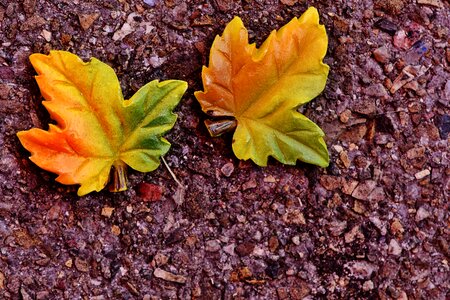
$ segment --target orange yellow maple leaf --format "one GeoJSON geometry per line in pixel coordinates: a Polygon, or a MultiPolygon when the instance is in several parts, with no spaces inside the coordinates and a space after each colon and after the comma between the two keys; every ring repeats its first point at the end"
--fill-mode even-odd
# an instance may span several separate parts
{"type": "MultiPolygon", "coordinates": [[[[214,117],[231,117],[237,124],[233,139],[233,150],[237,157],[244,160],[251,159],[260,166],[266,166],[269,155],[286,164],[295,164],[299,160],[324,167],[328,165],[329,159],[327,148],[323,138],[324,134],[318,126],[296,110],[299,106],[308,102],[321,93],[326,84],[329,68],[323,61],[327,48],[328,41],[324,25],[319,25],[319,16],[317,10],[311,7],[299,18],[294,18],[279,30],[272,32],[260,48],[248,43],[248,33],[239,17],[235,17],[226,27],[221,37],[217,36],[212,45],[208,67],[203,67],[202,75],[204,91],[197,91],[195,95],[204,111],[214,117]]],[[[217,127],[226,127],[234,122],[227,119],[224,123],[219,120],[217,127]]]]}
{"type": "Polygon", "coordinates": [[[169,151],[170,145],[161,135],[173,127],[177,117],[172,111],[179,102],[187,87],[186,82],[173,80],[159,82],[155,80],[145,85],[129,100],[124,100],[118,79],[111,67],[94,58],[85,63],[76,55],[63,51],[51,51],[49,55],[34,54],[29,57],[38,74],[36,80],[45,99],[43,104],[49,112],[52,119],[56,121],[56,125],[50,124],[48,131],[36,128],[26,131],[22,131],[17,134],[22,144],[31,154],[30,159],[41,168],[59,175],[56,180],[64,184],[81,184],[77,194],[81,196],[94,191],[100,191],[107,184],[112,166],[120,180],[116,190],[126,190],[126,179],[124,173],[126,165],[142,172],[150,172],[159,166],[159,157],[169,151]]]}

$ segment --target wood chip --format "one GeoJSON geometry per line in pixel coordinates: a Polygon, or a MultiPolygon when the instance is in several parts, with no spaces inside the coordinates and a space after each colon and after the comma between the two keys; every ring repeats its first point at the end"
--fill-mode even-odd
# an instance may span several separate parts
{"type": "Polygon", "coordinates": [[[367,132],[367,126],[364,124],[359,124],[361,125],[351,126],[339,135],[339,140],[350,143],[360,143],[362,139],[363,139],[367,132]]]}
{"type": "Polygon", "coordinates": [[[354,211],[359,214],[363,214],[367,210],[365,205],[361,202],[357,200],[355,200],[354,202],[353,209],[352,207],[353,211],[354,211]]]}
{"type": "Polygon", "coordinates": [[[221,12],[226,12],[233,8],[233,1],[229,0],[215,0],[217,7],[221,12]]]}
{"type": "Polygon", "coordinates": [[[277,181],[278,180],[274,177],[275,176],[269,175],[263,179],[264,182],[269,183],[276,183],[277,181]]]}
{"type": "Polygon", "coordinates": [[[361,200],[369,200],[369,196],[376,186],[376,182],[371,180],[367,180],[367,181],[360,183],[358,185],[354,190],[351,195],[355,198],[361,200]]]}
{"type": "Polygon", "coordinates": [[[14,231],[15,242],[26,249],[28,249],[37,244],[37,240],[29,234],[27,230],[23,229],[19,229],[19,230],[14,231]]]}
{"type": "Polygon", "coordinates": [[[390,225],[390,230],[393,235],[397,236],[401,236],[405,230],[399,219],[395,218],[394,218],[393,222],[390,225]]]}
{"type": "Polygon", "coordinates": [[[22,286],[20,289],[21,299],[24,300],[31,300],[33,299],[24,287],[22,286]]]}
{"type": "Polygon", "coordinates": [[[417,0],[417,3],[420,4],[428,5],[433,6],[440,8],[442,8],[444,7],[443,3],[439,0],[417,0]]]}
{"type": "Polygon", "coordinates": [[[279,245],[279,241],[277,237],[278,236],[271,236],[269,239],[268,244],[269,250],[270,252],[274,252],[278,249],[279,245]]]}
{"type": "Polygon", "coordinates": [[[20,27],[20,30],[23,31],[32,30],[41,27],[48,22],[43,18],[38,15],[33,15],[33,16],[29,18],[24,22],[22,24],[20,27]]]}
{"type": "Polygon", "coordinates": [[[322,175],[320,178],[320,184],[327,190],[334,190],[340,188],[342,185],[342,181],[341,177],[329,175],[322,175]]]}
{"type": "Polygon", "coordinates": [[[346,169],[348,169],[350,166],[351,162],[346,151],[341,151],[343,152],[340,152],[339,156],[341,161],[346,169]]]}
{"type": "Polygon", "coordinates": [[[184,187],[180,186],[178,186],[173,197],[174,202],[179,206],[180,206],[184,203],[185,199],[185,193],[186,189],[184,187]]]}
{"type": "Polygon", "coordinates": [[[247,279],[252,277],[253,275],[251,271],[248,267],[243,267],[238,270],[238,275],[240,279],[247,279]]]}
{"type": "Polygon", "coordinates": [[[68,259],[65,263],[65,265],[66,267],[71,268],[73,264],[73,260],[72,259],[68,259]]]}
{"type": "Polygon", "coordinates": [[[351,116],[352,112],[348,109],[344,110],[339,116],[339,120],[343,123],[347,123],[349,120],[351,116]]]}
{"type": "Polygon", "coordinates": [[[415,178],[418,180],[422,179],[429,175],[430,175],[430,170],[426,169],[423,170],[416,173],[415,174],[415,178]]]}
{"type": "Polygon", "coordinates": [[[126,284],[127,288],[134,296],[138,296],[139,295],[139,291],[137,289],[132,283],[128,282],[126,284]]]}
{"type": "Polygon", "coordinates": [[[115,41],[121,40],[124,38],[128,35],[132,33],[134,29],[132,28],[130,24],[126,23],[124,23],[121,28],[115,32],[112,38],[115,41]]]}
{"type": "Polygon", "coordinates": [[[421,66],[416,66],[416,67],[408,65],[401,72],[394,81],[389,91],[393,94],[397,92],[403,86],[416,78],[417,78],[423,75],[428,71],[429,67],[421,66]]]}
{"type": "Polygon", "coordinates": [[[111,231],[114,235],[119,236],[121,232],[121,230],[119,226],[115,225],[114,224],[111,228],[111,231]]]}
{"type": "Polygon", "coordinates": [[[292,6],[298,2],[298,0],[281,0],[281,3],[285,5],[292,6]]]}
{"type": "Polygon", "coordinates": [[[351,195],[354,190],[358,184],[358,182],[353,180],[348,180],[350,181],[344,181],[343,184],[342,189],[341,189],[344,194],[351,195]]]}
{"type": "Polygon", "coordinates": [[[114,210],[114,209],[115,208],[106,206],[102,208],[101,215],[106,217],[109,218],[110,218],[114,210]]]}
{"type": "Polygon", "coordinates": [[[305,225],[306,223],[306,221],[303,214],[300,210],[296,209],[288,209],[286,213],[282,216],[282,220],[286,223],[288,224],[301,225],[305,225]]]}
{"type": "Polygon", "coordinates": [[[418,146],[420,147],[417,147],[410,149],[406,152],[406,156],[408,159],[412,159],[421,158],[424,156],[426,148],[422,146],[418,146]]]}
{"type": "Polygon", "coordinates": [[[156,277],[167,281],[179,283],[183,284],[187,281],[186,277],[180,275],[176,275],[172,273],[166,271],[159,268],[156,268],[153,274],[156,277]]]}
{"type": "Polygon", "coordinates": [[[355,225],[349,232],[347,232],[344,236],[345,243],[351,243],[356,240],[355,239],[356,237],[363,238],[364,238],[364,236],[361,232],[360,230],[360,226],[359,225],[355,225]]]}
{"type": "Polygon", "coordinates": [[[95,13],[91,14],[82,14],[78,15],[79,21],[81,26],[84,31],[88,30],[98,18],[101,15],[98,13],[95,13]]]}
{"type": "Polygon", "coordinates": [[[83,272],[89,272],[89,265],[87,261],[79,258],[77,258],[79,257],[75,258],[75,266],[78,271],[83,272]]]}
{"type": "Polygon", "coordinates": [[[0,274],[0,289],[4,289],[5,287],[5,277],[3,273],[1,271],[0,274]]]}

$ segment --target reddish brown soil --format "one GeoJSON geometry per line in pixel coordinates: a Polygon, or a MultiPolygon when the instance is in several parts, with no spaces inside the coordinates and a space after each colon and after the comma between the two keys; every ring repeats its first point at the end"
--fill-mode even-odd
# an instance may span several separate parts
{"type": "Polygon", "coordinates": [[[213,299],[448,299],[450,287],[449,151],[450,91],[449,4],[446,0],[375,1],[217,0],[204,1],[140,0],[0,0],[0,299],[213,299]],[[118,74],[125,96],[129,97],[141,86],[154,79],[181,79],[189,82],[189,89],[177,109],[179,120],[167,138],[173,145],[165,159],[186,189],[183,195],[164,166],[147,175],[130,170],[129,190],[122,193],[99,192],[80,198],[76,196],[76,186],[63,186],[54,181],[54,175],[40,169],[28,160],[29,153],[19,145],[16,132],[34,127],[46,128],[49,121],[27,57],[33,52],[48,53],[50,49],[68,50],[86,59],[95,57],[111,65],[118,74]],[[332,67],[324,93],[301,109],[324,129],[332,163],[326,170],[303,164],[285,166],[272,160],[265,169],[237,160],[231,149],[231,135],[211,139],[203,124],[205,117],[193,95],[194,91],[202,89],[200,75],[213,39],[235,15],[240,16],[249,29],[252,41],[261,43],[270,32],[304,11],[308,5],[316,5],[329,34],[329,52],[325,61],[332,67]],[[123,23],[128,23],[133,31],[125,36],[120,34],[123,23]]]}

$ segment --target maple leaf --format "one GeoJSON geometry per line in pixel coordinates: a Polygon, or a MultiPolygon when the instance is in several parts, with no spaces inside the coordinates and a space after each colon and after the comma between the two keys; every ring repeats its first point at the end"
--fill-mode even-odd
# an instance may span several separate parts
{"type": "Polygon", "coordinates": [[[115,181],[113,191],[126,190],[126,165],[140,172],[148,172],[157,168],[160,163],[159,158],[169,150],[171,144],[161,136],[173,127],[177,117],[172,111],[179,102],[188,85],[182,81],[170,80],[159,82],[155,80],[142,87],[128,100],[124,100],[118,79],[113,69],[95,58],[85,63],[76,55],[63,51],[51,51],[49,55],[36,54],[30,55],[30,60],[37,73],[36,80],[45,99],[43,104],[57,124],[50,124],[48,131],[35,128],[17,133],[22,144],[31,154],[30,159],[39,167],[59,175],[55,180],[64,184],[80,184],[78,196],[103,189],[109,179],[112,167],[115,181]]]}
{"type": "Polygon", "coordinates": [[[244,160],[251,159],[260,166],[267,166],[268,155],[286,164],[296,164],[297,159],[324,167],[328,166],[329,158],[322,130],[314,123],[297,111],[298,107],[316,97],[325,87],[329,69],[322,61],[326,53],[328,40],[324,26],[319,24],[319,16],[317,10],[311,6],[300,18],[294,18],[278,31],[273,31],[260,48],[248,43],[248,33],[239,17],[235,17],[226,27],[222,35],[216,37],[212,45],[208,67],[203,67],[202,75],[204,90],[195,93],[203,111],[214,117],[221,116],[228,119],[205,122],[212,136],[216,136],[237,125],[233,138],[233,151],[238,158],[244,160]]]}

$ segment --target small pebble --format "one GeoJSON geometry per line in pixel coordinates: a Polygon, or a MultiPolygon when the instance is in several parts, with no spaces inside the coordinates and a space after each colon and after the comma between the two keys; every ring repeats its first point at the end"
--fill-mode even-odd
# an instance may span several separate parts
{"type": "Polygon", "coordinates": [[[268,243],[269,251],[271,252],[275,252],[279,246],[279,242],[277,237],[275,236],[271,236],[269,239],[268,243]]]}
{"type": "Polygon", "coordinates": [[[235,254],[235,246],[237,246],[233,243],[228,245],[224,247],[223,248],[224,252],[232,256],[236,255],[235,254]]]}
{"type": "Polygon", "coordinates": [[[377,84],[375,84],[371,85],[364,90],[364,93],[369,96],[380,98],[387,98],[388,96],[388,94],[383,84],[379,83],[377,84]]]}
{"type": "Polygon", "coordinates": [[[334,150],[338,153],[339,153],[343,151],[343,147],[339,145],[334,145],[332,146],[334,150]]]}
{"type": "Polygon", "coordinates": [[[382,46],[384,47],[380,47],[374,50],[373,53],[375,60],[381,63],[385,63],[389,62],[390,58],[390,54],[386,46],[382,46]]]}
{"type": "Polygon", "coordinates": [[[286,271],[286,274],[287,276],[291,276],[295,275],[296,271],[294,270],[296,269],[290,268],[286,271]]]}
{"type": "Polygon", "coordinates": [[[152,7],[156,5],[157,0],[143,0],[144,3],[149,6],[152,7]]]}
{"type": "Polygon", "coordinates": [[[47,291],[40,291],[36,293],[36,300],[42,300],[49,299],[49,294],[51,294],[47,291]]]}
{"type": "Polygon", "coordinates": [[[267,175],[269,176],[264,177],[263,181],[267,183],[275,183],[277,181],[275,177],[271,175],[267,175]]]}
{"type": "Polygon", "coordinates": [[[238,255],[242,257],[250,255],[253,251],[256,245],[254,243],[250,242],[244,242],[240,244],[235,248],[235,251],[238,255]]]}
{"type": "Polygon", "coordinates": [[[238,222],[243,223],[246,221],[246,217],[243,215],[237,215],[236,219],[237,219],[238,222]]]}
{"type": "Polygon", "coordinates": [[[128,205],[126,208],[126,210],[128,213],[132,213],[133,211],[133,206],[132,205],[128,205]]]}
{"type": "Polygon", "coordinates": [[[42,29],[41,36],[48,42],[50,42],[52,37],[52,33],[44,29],[43,31],[42,29]]]}
{"type": "Polygon", "coordinates": [[[398,29],[398,26],[394,23],[390,21],[387,19],[382,18],[375,23],[375,26],[388,33],[393,36],[398,29]]]}
{"type": "Polygon", "coordinates": [[[362,279],[371,277],[372,274],[378,270],[378,266],[374,264],[370,263],[366,261],[350,261],[344,265],[344,269],[345,269],[349,271],[349,276],[355,278],[362,279]]]}
{"type": "Polygon", "coordinates": [[[392,239],[391,240],[388,247],[388,252],[393,255],[395,256],[399,256],[401,254],[402,250],[402,248],[397,241],[398,240],[392,239]]]}
{"type": "Polygon", "coordinates": [[[154,264],[159,267],[164,265],[168,263],[169,257],[161,253],[157,253],[153,259],[154,264]]]}
{"type": "Polygon", "coordinates": [[[327,226],[329,231],[332,236],[340,236],[344,231],[347,227],[347,221],[332,221],[327,226]]]}
{"type": "Polygon", "coordinates": [[[253,255],[261,257],[265,256],[266,254],[264,250],[265,249],[263,249],[259,247],[255,247],[255,248],[252,253],[253,255]]]}
{"type": "Polygon", "coordinates": [[[242,190],[245,190],[243,191],[250,189],[256,188],[257,186],[257,184],[255,180],[253,179],[248,180],[250,181],[245,182],[242,186],[242,190]]]}
{"type": "Polygon", "coordinates": [[[138,185],[137,191],[137,195],[141,198],[145,200],[153,202],[154,201],[158,201],[161,199],[163,191],[161,186],[158,185],[145,182],[143,182],[138,185]]]}
{"type": "Polygon", "coordinates": [[[344,110],[339,116],[339,120],[343,123],[347,123],[349,120],[351,116],[351,111],[348,109],[344,110]]]}
{"type": "Polygon", "coordinates": [[[230,177],[232,174],[234,170],[234,166],[233,163],[229,162],[229,163],[224,164],[221,169],[222,174],[227,177],[230,177]]]}
{"type": "Polygon", "coordinates": [[[431,214],[422,206],[417,210],[415,218],[416,223],[417,222],[419,222],[429,217],[430,217],[431,214]]]}
{"type": "Polygon", "coordinates": [[[209,252],[216,252],[220,250],[221,248],[221,246],[218,240],[210,240],[206,242],[206,245],[205,250],[209,252]]]}
{"type": "Polygon", "coordinates": [[[364,237],[360,231],[360,227],[358,226],[354,226],[351,230],[344,235],[344,239],[345,243],[352,243],[355,239],[356,236],[360,236],[364,237]]]}
{"type": "Polygon", "coordinates": [[[363,290],[365,291],[369,291],[373,289],[374,289],[374,283],[370,280],[368,280],[364,282],[363,285],[363,290]]]}

